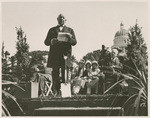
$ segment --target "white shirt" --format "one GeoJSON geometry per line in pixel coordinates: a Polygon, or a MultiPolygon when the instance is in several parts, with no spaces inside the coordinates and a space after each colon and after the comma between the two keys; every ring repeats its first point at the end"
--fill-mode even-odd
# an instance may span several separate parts
{"type": "Polygon", "coordinates": [[[63,28],[63,27],[64,26],[60,26],[59,28],[61,32],[63,28]]]}
{"type": "Polygon", "coordinates": [[[65,25],[62,26],[58,25],[61,32],[62,30],[64,26],[65,25]]]}

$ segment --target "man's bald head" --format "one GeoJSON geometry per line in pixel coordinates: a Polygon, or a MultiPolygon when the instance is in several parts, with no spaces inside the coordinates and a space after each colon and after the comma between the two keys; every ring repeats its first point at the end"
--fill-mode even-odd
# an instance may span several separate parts
{"type": "Polygon", "coordinates": [[[65,24],[66,20],[65,16],[63,14],[59,14],[57,18],[58,23],[61,27],[62,26],[65,24]]]}
{"type": "Polygon", "coordinates": [[[57,18],[62,18],[62,16],[65,20],[65,16],[63,14],[59,14],[57,18]]]}

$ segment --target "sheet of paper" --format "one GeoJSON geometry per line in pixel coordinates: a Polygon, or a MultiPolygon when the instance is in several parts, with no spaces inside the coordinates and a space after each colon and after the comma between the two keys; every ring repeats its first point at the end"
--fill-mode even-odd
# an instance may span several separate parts
{"type": "Polygon", "coordinates": [[[67,35],[72,35],[69,33],[59,32],[57,38],[59,41],[67,42],[68,40],[67,35]]]}

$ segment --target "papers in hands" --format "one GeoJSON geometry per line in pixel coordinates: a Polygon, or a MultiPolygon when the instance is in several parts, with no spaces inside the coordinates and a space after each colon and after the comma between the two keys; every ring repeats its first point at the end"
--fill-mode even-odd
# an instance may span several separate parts
{"type": "Polygon", "coordinates": [[[57,37],[58,41],[68,42],[68,36],[72,37],[73,36],[69,33],[59,32],[57,37]]]}

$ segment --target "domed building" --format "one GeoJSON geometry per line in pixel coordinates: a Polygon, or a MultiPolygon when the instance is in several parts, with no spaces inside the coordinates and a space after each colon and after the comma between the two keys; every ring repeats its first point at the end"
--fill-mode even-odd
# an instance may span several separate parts
{"type": "Polygon", "coordinates": [[[125,46],[126,48],[129,42],[129,38],[128,35],[129,31],[125,29],[124,30],[124,25],[122,22],[120,25],[120,30],[116,32],[113,42],[113,44],[112,48],[114,48],[121,49],[123,54],[124,52],[125,54],[125,46]]]}

